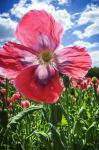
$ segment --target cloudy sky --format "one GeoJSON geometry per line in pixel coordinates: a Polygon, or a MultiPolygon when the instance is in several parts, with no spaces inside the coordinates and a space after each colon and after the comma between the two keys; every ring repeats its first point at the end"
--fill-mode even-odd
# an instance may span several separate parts
{"type": "Polygon", "coordinates": [[[47,11],[53,15],[57,21],[61,22],[64,28],[64,32],[62,40],[62,47],[67,46],[74,45],[78,45],[86,47],[91,55],[92,56],[93,66],[99,66],[99,0],[0,0],[0,48],[7,41],[11,40],[12,41],[16,41],[14,34],[16,27],[17,24],[21,17],[28,11],[32,9],[43,9],[47,11]]]}

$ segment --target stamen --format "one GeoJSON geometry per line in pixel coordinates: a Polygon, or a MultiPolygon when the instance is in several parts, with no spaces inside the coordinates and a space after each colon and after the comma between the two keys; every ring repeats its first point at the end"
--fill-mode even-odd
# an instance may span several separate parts
{"type": "Polygon", "coordinates": [[[41,52],[38,56],[40,64],[46,64],[50,63],[51,64],[53,62],[54,58],[54,56],[52,52],[48,50],[45,50],[41,52]]]}
{"type": "Polygon", "coordinates": [[[49,62],[52,58],[52,53],[48,51],[44,51],[43,53],[42,51],[42,58],[44,62],[49,62]]]}

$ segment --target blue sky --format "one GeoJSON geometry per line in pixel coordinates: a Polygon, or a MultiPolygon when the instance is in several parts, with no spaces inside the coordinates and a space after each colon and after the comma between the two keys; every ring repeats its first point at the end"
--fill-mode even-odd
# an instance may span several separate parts
{"type": "Polygon", "coordinates": [[[62,44],[61,47],[73,45],[83,46],[87,48],[92,58],[93,64],[93,66],[99,66],[99,0],[9,0],[3,1],[5,0],[0,0],[0,48],[7,41],[11,40],[12,41],[16,41],[14,34],[17,24],[21,17],[28,11],[32,9],[44,9],[53,15],[54,17],[57,21],[61,22],[64,28],[64,32],[62,40],[62,44]]]}

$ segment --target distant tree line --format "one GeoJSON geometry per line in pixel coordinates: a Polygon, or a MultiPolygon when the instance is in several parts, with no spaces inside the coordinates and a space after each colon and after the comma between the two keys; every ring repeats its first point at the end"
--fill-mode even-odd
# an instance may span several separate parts
{"type": "Polygon", "coordinates": [[[95,68],[91,68],[88,72],[86,76],[89,77],[94,77],[94,76],[98,78],[99,80],[99,67],[93,67],[95,68]]]}

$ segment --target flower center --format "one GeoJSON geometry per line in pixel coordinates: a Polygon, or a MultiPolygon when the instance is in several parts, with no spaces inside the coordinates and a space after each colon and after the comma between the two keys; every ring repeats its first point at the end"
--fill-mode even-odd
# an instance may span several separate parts
{"type": "Polygon", "coordinates": [[[43,61],[47,63],[48,62],[52,59],[52,53],[49,51],[43,51],[41,55],[43,61]]]}

